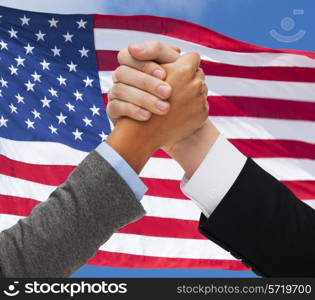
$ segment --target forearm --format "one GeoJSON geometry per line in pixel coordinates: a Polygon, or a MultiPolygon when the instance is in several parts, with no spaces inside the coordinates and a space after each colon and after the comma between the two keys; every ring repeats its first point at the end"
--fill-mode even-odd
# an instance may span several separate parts
{"type": "Polygon", "coordinates": [[[154,137],[150,128],[146,128],[145,124],[143,123],[128,119],[121,119],[117,124],[115,128],[112,133],[108,136],[107,142],[116,152],[122,156],[127,163],[133,168],[135,172],[139,174],[146,163],[159,146],[156,141],[156,134],[154,137]]]}
{"type": "Polygon", "coordinates": [[[203,160],[217,139],[220,133],[219,132],[210,120],[207,120],[203,127],[198,130],[195,134],[188,138],[180,142],[175,145],[170,149],[169,153],[181,166],[184,170],[187,178],[191,177],[200,165],[203,160]]]}
{"type": "Polygon", "coordinates": [[[94,255],[98,248],[115,232],[125,225],[142,217],[145,213],[142,206],[124,181],[110,166],[103,158],[93,151],[74,171],[63,185],[59,186],[50,196],[48,200],[35,207],[29,217],[21,220],[14,226],[0,233],[0,277],[67,277],[94,255]]]}

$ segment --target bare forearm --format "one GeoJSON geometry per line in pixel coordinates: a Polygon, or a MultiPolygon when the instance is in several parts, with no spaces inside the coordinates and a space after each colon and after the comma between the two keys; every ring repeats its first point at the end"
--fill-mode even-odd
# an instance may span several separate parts
{"type": "Polygon", "coordinates": [[[121,119],[117,124],[115,128],[112,133],[108,136],[107,142],[114,150],[122,156],[129,165],[133,168],[135,172],[139,174],[146,163],[152,155],[159,147],[156,142],[149,130],[145,128],[145,124],[133,120],[127,119],[121,119]]]}
{"type": "Polygon", "coordinates": [[[169,153],[181,166],[184,170],[187,178],[191,177],[200,165],[203,160],[215,142],[220,133],[210,120],[207,120],[203,127],[198,130],[195,134],[188,138],[176,144],[169,152],[169,153]]]}

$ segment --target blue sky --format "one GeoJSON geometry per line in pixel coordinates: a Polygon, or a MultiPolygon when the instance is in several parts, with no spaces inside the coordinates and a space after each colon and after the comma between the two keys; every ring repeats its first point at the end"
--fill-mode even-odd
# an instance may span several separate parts
{"type": "MultiPolygon", "coordinates": [[[[243,41],[272,48],[288,48],[315,51],[315,1],[309,0],[87,0],[56,0],[52,1],[34,0],[0,0],[0,5],[36,11],[63,13],[95,13],[129,15],[140,14],[147,14],[159,16],[165,16],[194,22],[243,41]]],[[[74,275],[86,277],[214,277],[246,277],[255,276],[250,272],[231,272],[220,270],[213,271],[207,270],[134,270],[85,266],[74,275]]]]}

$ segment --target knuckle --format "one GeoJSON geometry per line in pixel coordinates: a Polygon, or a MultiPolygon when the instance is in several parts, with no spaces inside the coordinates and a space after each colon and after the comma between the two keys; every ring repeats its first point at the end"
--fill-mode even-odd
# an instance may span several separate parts
{"type": "Polygon", "coordinates": [[[116,80],[120,81],[123,77],[126,71],[127,67],[125,66],[120,66],[115,70],[114,74],[114,78],[115,76],[116,80]]]}
{"type": "Polygon", "coordinates": [[[112,99],[117,98],[121,98],[123,90],[123,86],[122,84],[118,82],[119,83],[115,83],[112,87],[110,91],[110,96],[112,99]]]}
{"type": "Polygon", "coordinates": [[[153,49],[154,50],[158,51],[162,49],[162,45],[161,42],[157,41],[152,41],[150,42],[153,49]]]}
{"type": "Polygon", "coordinates": [[[129,55],[128,49],[127,48],[123,48],[125,49],[120,50],[117,55],[117,59],[120,65],[121,64],[125,64],[129,55]]]}
{"type": "Polygon", "coordinates": [[[147,74],[151,74],[154,69],[155,65],[153,62],[145,62],[142,66],[141,71],[147,74]]]}

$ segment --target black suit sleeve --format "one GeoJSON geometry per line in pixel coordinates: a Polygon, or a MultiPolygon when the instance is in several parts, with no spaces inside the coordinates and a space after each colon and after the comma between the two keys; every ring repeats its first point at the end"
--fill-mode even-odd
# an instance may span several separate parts
{"type": "Polygon", "coordinates": [[[249,158],[236,181],[224,198],[208,219],[202,214],[200,219],[199,228],[201,233],[227,250],[234,256],[240,259],[255,272],[260,275],[270,277],[315,277],[315,210],[301,201],[285,186],[265,171],[249,158]]]}

